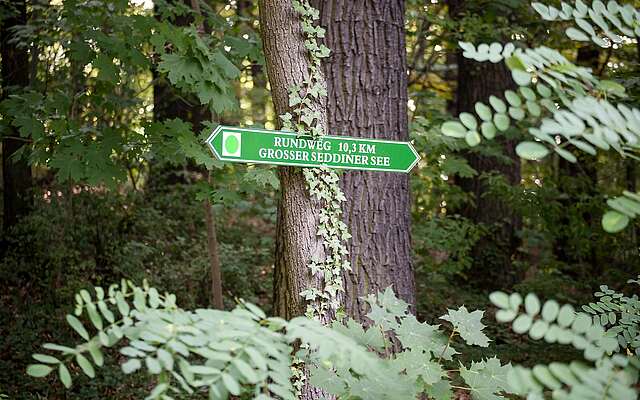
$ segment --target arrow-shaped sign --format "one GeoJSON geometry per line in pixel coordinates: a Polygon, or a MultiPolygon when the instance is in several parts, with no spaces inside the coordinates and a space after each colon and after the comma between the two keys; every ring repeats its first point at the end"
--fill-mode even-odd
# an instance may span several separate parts
{"type": "Polygon", "coordinates": [[[355,138],[342,136],[323,136],[317,139],[307,136],[300,136],[295,133],[249,128],[218,126],[206,141],[217,158],[224,161],[247,163],[255,163],[307,167],[315,167],[326,166],[334,168],[408,173],[421,158],[410,143],[384,140],[355,138]]]}

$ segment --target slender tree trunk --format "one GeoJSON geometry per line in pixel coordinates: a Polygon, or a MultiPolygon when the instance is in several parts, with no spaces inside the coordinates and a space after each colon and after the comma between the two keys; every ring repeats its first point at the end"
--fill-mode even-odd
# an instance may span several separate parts
{"type": "MultiPolygon", "coordinates": [[[[521,225],[521,218],[510,206],[507,202],[490,194],[490,188],[481,174],[494,172],[503,176],[510,185],[519,185],[521,178],[520,160],[515,151],[516,141],[498,138],[503,155],[507,157],[507,161],[470,152],[465,155],[469,165],[477,171],[478,175],[472,178],[458,180],[458,184],[467,192],[471,194],[475,204],[470,205],[460,210],[461,214],[476,223],[481,223],[491,227],[491,232],[479,241],[473,251],[474,262],[470,273],[475,281],[489,287],[497,288],[511,284],[514,280],[514,272],[512,268],[512,262],[520,243],[516,234],[521,225]]],[[[458,72],[455,104],[453,110],[456,115],[462,112],[473,112],[476,101],[481,101],[486,103],[491,95],[502,97],[505,90],[516,88],[510,72],[504,63],[495,64],[487,62],[480,63],[463,57],[461,53],[457,53],[458,72]]],[[[464,11],[467,2],[463,0],[449,0],[450,13],[454,18],[464,11]]]]}
{"type": "MultiPolygon", "coordinates": [[[[223,310],[224,306],[222,294],[222,274],[219,256],[219,249],[216,228],[215,217],[210,199],[205,200],[205,211],[207,231],[209,260],[211,279],[211,303],[215,309],[223,310]]],[[[190,0],[192,8],[196,14],[201,15],[199,0],[190,0]]],[[[210,169],[207,173],[209,187],[213,185],[213,178],[210,169]]],[[[201,35],[205,35],[205,29],[204,24],[200,24],[197,29],[201,35]]]]}
{"type": "MultiPolygon", "coordinates": [[[[215,216],[213,211],[211,202],[206,199],[204,203],[207,229],[208,249],[211,280],[211,303],[214,308],[222,310],[224,306],[222,294],[222,284],[221,267],[219,257],[219,249],[216,232],[215,216]]],[[[210,171],[208,173],[208,181],[211,186],[212,182],[212,175],[210,171]]]]}
{"type": "MultiPolygon", "coordinates": [[[[281,197],[278,208],[274,285],[274,309],[277,315],[287,318],[302,315],[305,310],[305,304],[300,294],[305,289],[319,284],[311,277],[308,266],[313,256],[324,258],[323,246],[317,235],[318,218],[321,207],[320,203],[309,196],[302,170],[298,168],[285,167],[278,169],[281,183],[281,197]]],[[[275,110],[278,116],[288,111],[288,89],[294,85],[302,83],[308,75],[310,63],[303,42],[299,17],[292,7],[291,0],[259,0],[260,21],[265,57],[275,110]]],[[[326,127],[326,112],[323,104],[314,104],[320,112],[320,127],[326,127]]]]}
{"type": "MultiPolygon", "coordinates": [[[[404,0],[372,0],[362,1],[340,0],[319,0],[315,3],[321,12],[321,25],[327,29],[325,43],[333,52],[324,65],[328,86],[328,126],[329,134],[404,141],[408,140],[407,79],[407,67],[404,22],[404,0]]],[[[344,218],[353,236],[349,244],[352,273],[345,273],[345,306],[347,313],[361,321],[368,310],[361,297],[392,286],[399,297],[411,304],[415,304],[415,284],[411,256],[409,177],[405,174],[358,171],[350,171],[343,174],[342,185],[347,201],[344,205],[344,218]]]]}
{"type": "MultiPolygon", "coordinates": [[[[3,229],[5,233],[18,222],[19,218],[27,213],[32,206],[31,190],[33,186],[31,168],[24,154],[20,155],[27,141],[22,139],[17,129],[10,128],[7,137],[3,138],[2,143],[3,197],[4,202],[3,211],[3,229]]],[[[2,99],[7,98],[13,87],[17,89],[29,86],[29,58],[26,48],[19,48],[16,43],[11,43],[12,29],[17,26],[26,24],[27,20],[26,2],[24,0],[11,2],[16,14],[2,21],[0,29],[0,42],[2,62],[2,99]]]]}

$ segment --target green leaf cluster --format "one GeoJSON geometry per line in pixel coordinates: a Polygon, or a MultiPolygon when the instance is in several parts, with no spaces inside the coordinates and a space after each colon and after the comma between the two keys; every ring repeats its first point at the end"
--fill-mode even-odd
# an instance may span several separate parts
{"type": "MultiPolygon", "coordinates": [[[[453,348],[453,338],[459,334],[468,344],[486,346],[489,340],[482,332],[481,311],[468,312],[464,307],[450,311],[441,318],[452,323],[451,333],[447,333],[439,326],[420,322],[409,312],[407,304],[396,297],[391,289],[364,299],[372,309],[366,316],[374,323],[365,326],[350,319],[324,326],[314,319],[299,317],[288,321],[278,318],[269,318],[257,306],[242,302],[231,312],[206,309],[188,311],[178,308],[175,295],[159,292],[145,282],[141,288],[125,280],[119,285],[112,285],[106,290],[98,286],[91,292],[82,289],[76,296],[75,314],[67,316],[67,322],[82,340],[80,344],[70,347],[47,343],[42,346],[56,355],[34,354],[34,359],[40,363],[28,366],[27,374],[39,378],[47,376],[57,368],[59,380],[68,388],[74,382],[68,364],[75,363],[88,378],[95,378],[96,369],[104,365],[104,349],[117,348],[124,359],[120,367],[125,375],[144,369],[156,382],[147,398],[170,399],[181,394],[207,393],[213,400],[245,395],[261,399],[275,398],[294,399],[296,390],[292,383],[292,365],[300,361],[310,365],[310,383],[344,399],[411,399],[422,393],[440,399],[452,399],[452,376],[445,372],[444,362],[451,361],[458,352],[453,348]],[[390,352],[396,337],[403,351],[390,352]],[[305,343],[295,352],[295,343],[305,343]]],[[[499,393],[508,392],[506,376],[511,367],[493,359],[460,366],[458,377],[467,384],[474,399],[497,398],[499,393]]]]}
{"type": "Polygon", "coordinates": [[[246,57],[255,57],[259,42],[243,39],[241,47],[226,27],[229,23],[209,7],[203,7],[201,16],[189,7],[158,1],[153,12],[136,7],[126,1],[114,1],[105,6],[100,2],[87,2],[71,0],[44,7],[34,5],[36,10],[27,25],[18,28],[12,39],[40,55],[41,62],[35,63],[29,87],[7,91],[7,97],[0,104],[0,132],[16,131],[29,144],[16,156],[26,158],[32,165],[54,169],[58,182],[77,182],[114,187],[145,167],[149,160],[185,163],[189,160],[212,169],[216,164],[209,154],[201,150],[202,146],[192,128],[182,121],[153,121],[153,88],[157,85],[171,85],[186,102],[193,98],[214,112],[221,113],[236,107],[236,96],[233,86],[240,73],[238,66],[246,57]],[[205,24],[209,28],[229,33],[218,35],[206,34],[199,29],[205,24]],[[177,21],[194,20],[187,25],[177,21]]]}
{"type": "MultiPolygon", "coordinates": [[[[626,350],[629,353],[634,353],[640,357],[640,301],[636,294],[630,297],[611,289],[605,285],[601,285],[599,291],[594,294],[597,300],[586,305],[582,305],[582,309],[593,317],[593,324],[601,326],[606,329],[607,336],[616,338],[621,348],[626,350]]],[[[637,280],[629,280],[628,283],[634,283],[640,285],[637,280]]]]}
{"type": "Polygon", "coordinates": [[[609,0],[606,4],[600,0],[594,0],[589,6],[581,0],[577,0],[573,5],[565,2],[560,2],[560,8],[538,2],[533,2],[532,6],[543,19],[549,21],[570,21],[576,24],[566,29],[565,33],[570,39],[583,42],[591,41],[601,47],[609,47],[614,43],[618,44],[623,43],[625,37],[631,38],[640,35],[640,12],[630,4],[621,5],[616,0],[609,0]]]}
{"type": "MultiPolygon", "coordinates": [[[[592,319],[588,314],[576,312],[572,306],[567,304],[561,306],[554,299],[542,303],[535,294],[529,294],[523,299],[519,293],[508,294],[501,292],[493,292],[489,298],[498,309],[496,316],[497,321],[511,323],[512,330],[518,334],[528,334],[534,340],[543,340],[549,343],[557,343],[569,345],[583,352],[585,359],[592,363],[576,361],[568,364],[555,362],[548,365],[539,364],[531,368],[516,366],[507,374],[507,380],[514,393],[534,399],[545,399],[545,393],[549,393],[553,399],[582,399],[586,398],[617,399],[636,399],[637,391],[633,388],[637,380],[640,359],[636,356],[620,352],[621,347],[616,339],[616,330],[606,331],[601,323],[606,321],[597,316],[592,319]]],[[[596,314],[594,309],[615,308],[613,292],[603,285],[599,294],[606,299],[584,307],[596,314]]],[[[632,322],[626,321],[638,329],[638,320],[632,322]]]]}
{"type": "MultiPolygon", "coordinates": [[[[521,158],[534,161],[542,159],[553,153],[571,163],[577,163],[577,158],[572,149],[594,156],[600,151],[614,150],[626,158],[638,159],[636,154],[640,145],[640,110],[618,101],[626,97],[625,88],[617,82],[600,79],[588,68],[575,65],[557,50],[544,46],[528,48],[512,43],[475,44],[460,41],[464,56],[478,61],[505,62],[518,86],[518,91],[506,90],[501,97],[491,96],[487,103],[479,102],[475,104],[475,113],[461,113],[456,120],[445,122],[440,129],[444,135],[465,140],[469,146],[478,146],[483,138],[490,140],[511,128],[526,130],[532,137],[516,146],[516,152],[521,158]]],[[[622,45],[624,37],[634,36],[638,31],[639,12],[629,4],[622,6],[612,0],[606,4],[597,0],[589,7],[579,0],[573,6],[563,2],[560,9],[533,2],[532,7],[546,20],[574,20],[581,30],[571,26],[566,32],[573,40],[591,40],[605,47],[613,42],[622,45]],[[605,37],[599,36],[593,28],[594,24],[604,32],[605,37]],[[616,27],[622,36],[612,32],[610,24],[616,27]]],[[[603,228],[610,233],[624,229],[640,210],[636,193],[625,192],[624,196],[609,200],[608,204],[613,210],[604,215],[602,221],[603,228]]]]}

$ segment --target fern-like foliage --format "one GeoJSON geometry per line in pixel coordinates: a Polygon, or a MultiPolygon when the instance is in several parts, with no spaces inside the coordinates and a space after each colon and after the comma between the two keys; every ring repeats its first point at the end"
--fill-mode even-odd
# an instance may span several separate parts
{"type": "MultiPolygon", "coordinates": [[[[634,353],[640,357],[640,300],[636,293],[630,297],[611,289],[607,286],[603,284],[598,292],[595,293],[596,301],[592,302],[587,305],[583,305],[582,309],[587,313],[593,317],[593,323],[601,326],[606,329],[607,335],[616,338],[621,348],[630,354],[634,353]]],[[[635,280],[629,280],[628,283],[632,283],[640,286],[640,276],[635,280]]]]}
{"type": "Polygon", "coordinates": [[[510,69],[514,80],[519,86],[518,91],[506,90],[502,98],[490,96],[488,103],[478,102],[475,106],[475,114],[461,113],[458,121],[450,121],[443,124],[442,130],[445,135],[467,139],[468,144],[473,146],[480,143],[479,129],[486,139],[493,139],[498,131],[505,131],[514,125],[528,130],[537,142],[524,142],[517,149],[519,155],[524,159],[538,160],[548,155],[551,149],[570,162],[576,162],[576,157],[566,149],[570,146],[593,155],[598,147],[603,150],[615,149],[624,156],[632,156],[640,141],[640,110],[621,104],[613,105],[608,99],[617,99],[625,97],[625,88],[615,82],[597,79],[588,68],[578,66],[572,63],[556,50],[545,47],[512,50],[506,47],[501,50],[495,44],[476,47],[469,43],[460,43],[466,56],[478,60],[495,59],[492,48],[500,55],[509,54],[504,60],[510,69]]]}
{"type": "Polygon", "coordinates": [[[583,352],[586,362],[539,364],[532,368],[516,366],[508,373],[507,380],[513,392],[529,399],[591,399],[632,400],[637,398],[638,394],[635,388],[640,362],[637,356],[630,356],[620,352],[621,348],[615,335],[605,329],[588,314],[575,311],[571,305],[559,305],[554,299],[542,303],[536,295],[530,293],[523,299],[521,295],[514,293],[510,295],[502,292],[495,292],[490,295],[491,302],[499,309],[496,314],[496,318],[499,322],[510,323],[514,332],[520,334],[528,334],[531,339],[570,345],[583,352]]]}
{"type": "MultiPolygon", "coordinates": [[[[475,45],[461,41],[463,56],[481,62],[506,62],[519,89],[505,91],[502,97],[490,96],[488,103],[478,102],[475,106],[475,113],[464,112],[459,115],[457,120],[445,122],[442,127],[443,135],[464,139],[470,147],[480,144],[483,138],[489,140],[512,127],[529,132],[531,139],[521,142],[516,148],[517,155],[528,160],[540,160],[553,152],[570,162],[577,162],[574,150],[594,155],[599,151],[615,150],[624,157],[639,160],[640,142],[640,109],[622,103],[627,95],[623,86],[613,81],[598,79],[589,68],[575,65],[556,50],[543,46],[535,48],[522,48],[514,43],[501,44],[497,43],[475,45]]],[[[563,2],[562,11],[533,2],[533,7],[546,19],[574,19],[583,29],[587,29],[586,16],[604,31],[611,41],[616,36],[602,18],[607,19],[624,34],[635,34],[640,20],[638,11],[629,5],[623,7],[611,0],[606,7],[601,1],[594,1],[590,9],[578,0],[574,8],[563,2]]],[[[604,229],[610,232],[616,232],[625,228],[631,219],[640,213],[640,193],[626,193],[608,202],[612,209],[602,219],[604,229]]],[[[590,39],[599,38],[605,41],[594,33],[590,39]]]]}
{"type": "MultiPolygon", "coordinates": [[[[266,318],[261,310],[251,304],[241,304],[231,312],[208,310],[185,311],[176,306],[174,294],[161,295],[157,290],[146,285],[138,287],[124,280],[120,285],[111,285],[106,293],[102,288],[96,287],[94,297],[85,289],[76,296],[76,315],[67,315],[68,323],[84,341],[72,347],[49,343],[42,345],[57,355],[35,354],[34,358],[42,363],[29,366],[27,372],[34,376],[45,376],[57,368],[60,380],[67,388],[73,384],[67,365],[74,361],[89,378],[95,377],[95,367],[101,367],[104,362],[103,349],[118,345],[120,354],[127,359],[121,366],[123,373],[129,374],[141,369],[147,370],[157,383],[149,395],[150,399],[160,398],[169,399],[171,393],[208,392],[212,398],[227,398],[228,394],[237,395],[251,391],[255,398],[277,395],[284,399],[293,399],[289,354],[293,351],[290,343],[296,340],[295,333],[283,333],[282,329],[287,323],[276,318],[266,318]],[[85,327],[79,318],[84,315],[90,320],[92,328],[85,327]]],[[[314,322],[293,320],[291,326],[309,326],[314,322]]],[[[345,349],[334,343],[335,348],[345,349]]]]}
{"type": "MultiPolygon", "coordinates": [[[[591,41],[599,46],[607,48],[614,43],[624,43],[626,39],[633,38],[640,35],[640,12],[630,4],[621,5],[613,0],[609,0],[606,4],[602,1],[598,0],[593,1],[590,6],[578,0],[572,5],[562,1],[559,9],[553,6],[537,2],[531,3],[533,7],[543,19],[550,21],[570,21],[576,24],[566,29],[565,34],[573,40],[586,42],[591,41]]],[[[631,39],[626,41],[631,44],[631,39]]]]}
{"type": "Polygon", "coordinates": [[[326,327],[314,320],[302,317],[288,321],[278,318],[268,318],[258,307],[244,302],[231,312],[206,309],[187,311],[177,307],[174,295],[160,293],[145,283],[141,288],[124,280],[120,285],[111,285],[107,291],[97,286],[92,293],[83,289],[76,297],[75,315],[67,315],[67,321],[83,341],[72,347],[49,343],[42,345],[50,353],[32,355],[39,363],[28,366],[27,373],[35,377],[45,377],[57,370],[58,378],[69,389],[73,380],[69,366],[73,362],[90,378],[96,377],[96,368],[104,365],[104,349],[117,348],[125,360],[120,366],[125,375],[144,369],[155,384],[147,399],[169,399],[178,394],[207,394],[212,399],[225,399],[231,396],[246,396],[258,399],[295,399],[296,388],[292,382],[292,364],[302,361],[310,367],[310,383],[343,399],[414,399],[420,395],[449,400],[453,395],[452,382],[461,380],[474,399],[498,398],[501,393],[508,393],[507,374],[512,369],[495,358],[460,366],[455,375],[443,365],[452,361],[458,353],[454,347],[455,338],[460,336],[468,345],[488,346],[490,340],[483,332],[482,311],[469,311],[463,306],[442,316],[448,328],[419,322],[408,310],[408,305],[397,298],[390,289],[366,299],[372,309],[367,316],[373,323],[366,327],[350,319],[326,327]],[[87,319],[91,325],[81,322],[81,317],[87,319]]]}
{"type": "Polygon", "coordinates": [[[75,314],[66,316],[68,323],[83,340],[73,347],[49,343],[42,345],[50,353],[32,355],[39,363],[28,366],[27,373],[35,377],[45,377],[55,371],[63,385],[71,387],[73,378],[68,365],[74,362],[90,379],[96,376],[96,368],[104,365],[104,349],[115,348],[125,359],[120,368],[127,374],[140,370],[146,371],[154,385],[147,398],[169,400],[177,395],[206,394],[211,399],[224,399],[234,396],[261,399],[295,399],[296,388],[292,381],[292,364],[302,362],[309,366],[309,383],[341,399],[453,399],[454,389],[468,392],[473,400],[493,400],[521,395],[531,399],[592,399],[631,400],[637,397],[636,383],[640,360],[627,349],[638,349],[638,298],[621,296],[605,287],[596,295],[600,299],[587,307],[599,314],[608,307],[617,310],[615,320],[607,313],[606,329],[600,315],[596,318],[551,300],[542,304],[535,295],[493,293],[489,298],[499,309],[495,317],[501,322],[509,322],[516,333],[529,335],[532,339],[571,345],[583,352],[586,362],[554,363],[527,368],[506,364],[494,357],[465,365],[457,359],[456,341],[461,340],[470,345],[488,347],[490,340],[483,332],[482,311],[469,311],[465,306],[449,310],[441,319],[447,325],[431,325],[417,320],[408,310],[408,305],[394,295],[391,289],[365,298],[370,307],[369,324],[363,325],[351,319],[334,322],[330,328],[303,316],[289,321],[266,316],[257,306],[242,302],[231,312],[206,309],[188,311],[178,308],[174,294],[160,293],[146,283],[140,287],[125,281],[106,290],[96,287],[92,293],[83,289],[76,297],[75,314]]]}

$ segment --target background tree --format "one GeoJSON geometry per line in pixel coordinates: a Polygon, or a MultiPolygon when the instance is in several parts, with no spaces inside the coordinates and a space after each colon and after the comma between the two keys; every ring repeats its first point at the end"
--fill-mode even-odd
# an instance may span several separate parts
{"type": "MultiPolygon", "coordinates": [[[[14,127],[7,127],[2,136],[3,206],[3,229],[6,234],[30,208],[32,203],[32,175],[31,168],[27,160],[28,153],[24,151],[29,140],[27,136],[21,133],[14,127]]],[[[2,75],[2,86],[1,100],[7,99],[14,91],[26,88],[29,84],[30,63],[27,47],[16,39],[15,35],[16,29],[27,24],[27,8],[26,1],[13,1],[3,0],[0,4],[1,9],[0,16],[0,45],[2,61],[1,69],[2,75]]],[[[33,63],[37,62],[34,57],[33,63]]]]}
{"type": "MultiPolygon", "coordinates": [[[[460,211],[462,215],[475,223],[485,225],[487,233],[475,246],[473,252],[473,264],[470,272],[474,280],[482,280],[490,287],[496,288],[515,281],[513,261],[520,243],[517,234],[521,227],[521,215],[504,199],[492,192],[492,186],[489,182],[489,175],[496,174],[509,185],[519,186],[521,178],[520,160],[515,153],[516,140],[506,135],[499,140],[494,148],[467,152],[465,156],[470,167],[477,172],[476,176],[458,179],[457,182],[463,190],[471,195],[470,200],[460,211]]],[[[463,57],[462,52],[457,50],[455,57],[457,66],[455,95],[451,106],[454,116],[466,112],[473,112],[476,102],[485,100],[492,96],[501,97],[505,90],[512,89],[516,87],[507,68],[504,63],[480,63],[463,57]]],[[[484,17],[481,24],[491,24],[492,28],[480,33],[479,27],[472,28],[471,36],[486,41],[508,41],[508,24],[513,20],[517,10],[506,3],[471,2],[463,0],[448,0],[450,16],[459,23],[460,31],[478,19],[481,13],[484,17]]],[[[465,33],[461,32],[459,37],[464,38],[465,33]]]]}

